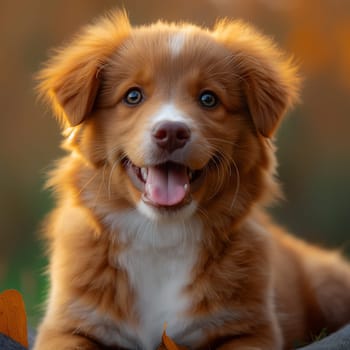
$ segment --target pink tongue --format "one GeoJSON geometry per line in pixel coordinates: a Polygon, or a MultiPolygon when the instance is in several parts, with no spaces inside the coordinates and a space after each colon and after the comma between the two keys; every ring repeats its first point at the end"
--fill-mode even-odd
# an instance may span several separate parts
{"type": "Polygon", "coordinates": [[[189,188],[189,180],[186,167],[184,166],[171,163],[168,163],[164,165],[148,168],[148,175],[146,183],[146,192],[148,199],[149,199],[156,204],[164,206],[172,206],[181,203],[186,195],[185,187],[189,188]]]}

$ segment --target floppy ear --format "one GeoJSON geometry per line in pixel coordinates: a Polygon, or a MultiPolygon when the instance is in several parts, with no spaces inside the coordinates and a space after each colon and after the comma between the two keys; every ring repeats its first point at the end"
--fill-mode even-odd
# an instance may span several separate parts
{"type": "Polygon", "coordinates": [[[298,93],[300,82],[296,69],[291,60],[286,58],[275,46],[271,40],[255,31],[253,28],[241,22],[233,22],[221,21],[217,25],[213,33],[214,37],[225,45],[232,53],[232,68],[235,74],[242,82],[243,93],[251,116],[255,126],[259,133],[265,137],[271,137],[273,134],[286,111],[298,100],[298,93]]]}
{"type": "Polygon", "coordinates": [[[81,123],[89,114],[92,110],[99,86],[100,82],[98,76],[99,71],[124,39],[130,34],[130,25],[125,12],[116,11],[98,21],[94,24],[88,27],[67,46],[56,51],[56,55],[48,62],[45,68],[38,73],[37,77],[39,81],[38,89],[39,95],[45,99],[51,104],[56,115],[64,126],[75,126],[81,123]]]}

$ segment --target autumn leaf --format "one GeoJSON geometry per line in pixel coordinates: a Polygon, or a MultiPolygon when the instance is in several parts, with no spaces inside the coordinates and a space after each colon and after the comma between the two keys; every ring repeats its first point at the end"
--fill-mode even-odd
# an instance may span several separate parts
{"type": "Polygon", "coordinates": [[[25,308],[23,300],[21,295],[18,291],[14,290],[7,290],[0,294],[0,333],[4,334],[25,347],[28,348],[27,328],[27,324],[25,308]]]}
{"type": "Polygon", "coordinates": [[[158,348],[158,350],[188,350],[186,347],[177,345],[171,338],[167,336],[166,332],[166,328],[167,326],[165,323],[162,338],[162,343],[158,348]]]}

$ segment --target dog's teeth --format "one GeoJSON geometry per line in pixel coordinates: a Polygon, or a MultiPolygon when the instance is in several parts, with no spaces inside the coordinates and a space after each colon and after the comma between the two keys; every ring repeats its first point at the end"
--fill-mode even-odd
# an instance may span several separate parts
{"type": "Polygon", "coordinates": [[[144,181],[146,181],[148,176],[148,172],[147,168],[141,168],[141,176],[144,181]]]}
{"type": "Polygon", "coordinates": [[[146,184],[145,189],[146,190],[146,194],[149,194],[151,191],[151,186],[153,185],[149,184],[146,184]]]}
{"type": "Polygon", "coordinates": [[[189,180],[192,180],[193,176],[193,172],[190,170],[189,169],[188,174],[189,180]]]}
{"type": "Polygon", "coordinates": [[[189,187],[188,184],[184,184],[184,188],[185,192],[188,192],[189,187]]]}

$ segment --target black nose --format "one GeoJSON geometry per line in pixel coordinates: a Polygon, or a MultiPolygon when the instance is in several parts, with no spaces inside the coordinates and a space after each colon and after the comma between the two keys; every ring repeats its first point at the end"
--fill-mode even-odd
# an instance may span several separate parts
{"type": "Polygon", "coordinates": [[[166,149],[170,153],[176,150],[185,146],[185,144],[189,141],[191,134],[190,130],[187,125],[181,122],[171,122],[168,121],[164,122],[160,122],[153,128],[152,132],[152,136],[155,143],[161,148],[166,149]]]}

